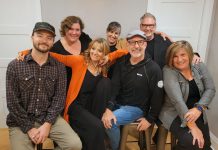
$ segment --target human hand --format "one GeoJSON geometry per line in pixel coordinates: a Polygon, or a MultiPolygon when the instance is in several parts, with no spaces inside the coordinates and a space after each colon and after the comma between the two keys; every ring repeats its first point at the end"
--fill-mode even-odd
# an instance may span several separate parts
{"type": "Polygon", "coordinates": [[[196,108],[195,107],[191,109],[189,109],[189,111],[185,114],[184,118],[188,121],[187,122],[191,123],[196,121],[200,116],[202,112],[196,108]]]}
{"type": "Polygon", "coordinates": [[[197,64],[201,62],[202,62],[201,56],[200,58],[198,55],[194,54],[192,61],[192,64],[197,64]]]}
{"type": "Polygon", "coordinates": [[[39,132],[39,136],[37,140],[37,144],[42,143],[46,140],[50,132],[51,126],[51,124],[47,122],[46,122],[38,128],[39,132]]]}
{"type": "Polygon", "coordinates": [[[99,62],[99,65],[102,66],[108,63],[109,59],[108,55],[104,56],[99,62]]]}
{"type": "Polygon", "coordinates": [[[102,117],[102,121],[103,123],[105,128],[108,129],[112,127],[112,122],[113,120],[115,125],[117,121],[117,120],[115,116],[111,110],[107,108],[102,117]]]}
{"type": "Polygon", "coordinates": [[[170,36],[163,32],[157,31],[155,33],[163,37],[164,40],[168,39],[167,38],[172,42],[173,42],[172,38],[170,36]]]}
{"type": "Polygon", "coordinates": [[[18,56],[15,58],[19,61],[23,61],[25,56],[22,52],[18,52],[18,56]]]}
{"type": "Polygon", "coordinates": [[[137,120],[139,123],[137,127],[137,130],[140,131],[144,131],[152,125],[143,117],[137,120]]]}
{"type": "Polygon", "coordinates": [[[191,144],[195,145],[196,144],[196,140],[199,148],[203,148],[204,146],[204,140],[203,135],[201,131],[197,126],[198,125],[194,126],[190,129],[190,131],[193,137],[193,143],[191,144]]]}
{"type": "Polygon", "coordinates": [[[37,140],[39,137],[39,130],[37,128],[33,128],[31,129],[27,132],[27,133],[32,142],[35,142],[33,143],[37,144],[37,140]]]}

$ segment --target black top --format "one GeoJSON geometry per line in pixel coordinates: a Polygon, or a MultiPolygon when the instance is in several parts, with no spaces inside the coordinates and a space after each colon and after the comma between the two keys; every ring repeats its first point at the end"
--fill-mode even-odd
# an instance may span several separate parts
{"type": "MultiPolygon", "coordinates": [[[[110,78],[111,80],[113,73],[115,64],[111,65],[108,71],[108,78],[110,78]]],[[[112,45],[111,47],[110,45],[110,52],[115,52],[113,51],[117,50],[116,45],[112,45]]]]}
{"type": "Polygon", "coordinates": [[[91,107],[93,95],[96,88],[97,83],[102,77],[102,75],[99,75],[95,76],[87,69],[82,85],[79,93],[77,97],[71,105],[69,106],[68,113],[73,112],[73,107],[72,107],[74,103],[77,104],[78,104],[89,110],[90,106],[91,107]]]}
{"type": "MultiPolygon", "coordinates": [[[[70,53],[66,50],[65,49],[59,39],[56,43],[55,41],[55,43],[50,51],[53,52],[64,55],[73,55],[70,53]]],[[[82,33],[79,39],[81,43],[81,53],[85,51],[88,47],[89,43],[93,40],[89,37],[89,35],[83,32],[82,33]]],[[[72,74],[72,70],[71,68],[66,66],[67,74],[67,89],[68,89],[70,82],[72,74]]]]}
{"type": "Polygon", "coordinates": [[[186,104],[188,108],[189,109],[193,108],[195,103],[197,103],[200,99],[200,95],[199,90],[194,79],[190,80],[192,81],[188,81],[189,83],[189,92],[188,99],[186,103],[186,104]]]}
{"type": "Polygon", "coordinates": [[[154,39],[152,39],[152,40],[147,42],[147,45],[146,50],[151,57],[153,61],[154,59],[154,39]]]}
{"type": "Polygon", "coordinates": [[[115,104],[135,106],[141,108],[145,113],[145,118],[151,123],[157,119],[163,100],[162,76],[162,72],[159,66],[153,61],[147,57],[136,65],[130,65],[130,54],[126,54],[128,55],[122,57],[117,61],[112,78],[112,97],[108,104],[108,108],[112,110],[115,104]]]}
{"type": "Polygon", "coordinates": [[[164,67],[165,63],[165,57],[167,49],[171,44],[171,40],[170,42],[169,39],[164,40],[160,35],[154,34],[154,39],[151,41],[147,41],[147,42],[149,48],[148,52],[149,54],[155,62],[159,65],[161,69],[164,67]],[[151,44],[150,46],[150,42],[152,42],[151,44]]]}

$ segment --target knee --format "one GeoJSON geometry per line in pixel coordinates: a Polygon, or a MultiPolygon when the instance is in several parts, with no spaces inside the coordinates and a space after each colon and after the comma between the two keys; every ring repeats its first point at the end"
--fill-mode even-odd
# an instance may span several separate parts
{"type": "Polygon", "coordinates": [[[91,125],[91,131],[95,133],[104,133],[105,129],[102,122],[99,120],[100,121],[93,122],[91,125]]]}
{"type": "Polygon", "coordinates": [[[179,142],[178,140],[178,145],[183,146],[181,147],[191,148],[189,147],[194,147],[193,143],[191,142],[193,142],[193,138],[191,134],[189,133],[184,134],[182,137],[180,137],[178,138],[179,142]]]}
{"type": "Polygon", "coordinates": [[[65,149],[70,150],[81,150],[82,148],[82,144],[80,138],[78,137],[79,138],[75,138],[72,140],[71,141],[68,146],[69,147],[65,149]]]}

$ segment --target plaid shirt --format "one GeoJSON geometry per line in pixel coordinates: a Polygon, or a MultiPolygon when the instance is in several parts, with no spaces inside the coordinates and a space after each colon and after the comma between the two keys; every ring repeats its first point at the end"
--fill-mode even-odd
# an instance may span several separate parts
{"type": "Polygon", "coordinates": [[[65,67],[60,63],[53,58],[49,56],[47,61],[44,65],[40,66],[35,62],[29,53],[24,59],[24,61],[20,61],[14,60],[10,62],[7,69],[6,82],[6,89],[7,105],[9,112],[7,119],[7,125],[10,127],[20,127],[25,134],[29,130],[34,127],[34,122],[44,123],[45,122],[54,123],[58,115],[60,114],[64,107],[66,95],[66,74],[65,67]]]}

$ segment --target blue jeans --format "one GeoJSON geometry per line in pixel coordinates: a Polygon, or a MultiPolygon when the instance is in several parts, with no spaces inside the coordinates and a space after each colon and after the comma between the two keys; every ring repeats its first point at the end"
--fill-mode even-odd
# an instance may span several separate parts
{"type": "Polygon", "coordinates": [[[112,150],[118,150],[120,141],[120,125],[125,125],[133,122],[142,117],[143,117],[143,112],[139,107],[129,106],[119,106],[118,109],[114,110],[113,112],[117,120],[116,124],[115,125],[113,121],[112,123],[112,127],[111,128],[106,130],[107,133],[110,139],[112,150]]]}

